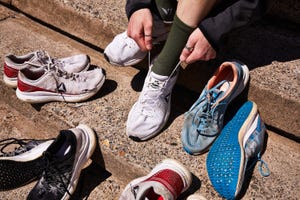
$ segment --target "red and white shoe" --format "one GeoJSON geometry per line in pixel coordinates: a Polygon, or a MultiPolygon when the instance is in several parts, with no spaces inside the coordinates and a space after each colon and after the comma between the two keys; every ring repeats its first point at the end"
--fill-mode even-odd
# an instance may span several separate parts
{"type": "Polygon", "coordinates": [[[69,73],[77,73],[82,71],[86,71],[89,67],[90,63],[90,59],[88,55],[80,54],[68,57],[58,59],[50,57],[46,51],[39,50],[32,52],[25,55],[20,56],[11,54],[5,56],[4,61],[4,72],[3,79],[5,84],[16,89],[17,85],[17,77],[19,71],[25,68],[29,68],[33,70],[37,70],[46,66],[49,64],[54,64],[60,68],[60,69],[69,73]]]}
{"type": "Polygon", "coordinates": [[[23,69],[19,72],[18,77],[18,81],[16,93],[17,97],[21,100],[31,103],[43,103],[53,101],[76,102],[87,100],[98,92],[102,86],[105,80],[105,76],[101,68],[96,68],[92,70],[80,72],[81,73],[68,73],[52,66],[51,68],[47,68],[40,70],[33,71],[28,68],[23,69]]]}
{"type": "Polygon", "coordinates": [[[159,164],[146,176],[135,179],[128,184],[122,193],[119,200],[176,200],[178,196],[189,188],[191,184],[192,180],[192,176],[190,172],[180,163],[172,159],[166,159],[159,164]]]}

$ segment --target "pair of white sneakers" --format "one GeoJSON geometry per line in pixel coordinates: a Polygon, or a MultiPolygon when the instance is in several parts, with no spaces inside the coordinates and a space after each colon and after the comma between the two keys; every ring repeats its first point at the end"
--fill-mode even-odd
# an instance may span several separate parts
{"type": "Polygon", "coordinates": [[[88,55],[82,54],[72,56],[58,59],[50,57],[48,53],[44,51],[39,50],[20,56],[10,54],[5,56],[4,61],[4,72],[3,79],[5,84],[13,88],[17,88],[16,93],[17,97],[25,102],[36,103],[42,103],[52,101],[78,102],[86,100],[97,93],[105,81],[105,76],[101,68],[96,68],[91,70],[87,70],[90,66],[90,59],[88,55]]]}
{"type": "MultiPolygon", "coordinates": [[[[171,76],[163,76],[152,72],[152,65],[151,65],[147,74],[142,91],[137,101],[130,110],[127,121],[126,134],[132,139],[138,141],[146,140],[152,138],[160,132],[169,118],[171,105],[171,93],[178,76],[178,71],[176,68],[171,76]]],[[[126,31],[115,37],[111,43],[105,48],[104,55],[107,61],[114,65],[121,66],[125,66],[134,65],[142,61],[147,56],[147,52],[141,51],[137,43],[131,38],[128,36],[126,31]]],[[[169,30],[170,25],[158,20],[154,20],[153,37],[153,44],[156,44],[166,40],[169,30]]]]}

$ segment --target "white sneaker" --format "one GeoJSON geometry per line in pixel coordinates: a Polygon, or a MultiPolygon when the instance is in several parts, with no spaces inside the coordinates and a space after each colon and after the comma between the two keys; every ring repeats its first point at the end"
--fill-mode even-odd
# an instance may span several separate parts
{"type": "Polygon", "coordinates": [[[18,78],[18,86],[16,92],[17,97],[22,100],[26,102],[35,103],[42,103],[52,101],[79,102],[85,100],[86,100],[97,93],[103,84],[105,80],[105,76],[102,69],[98,68],[91,70],[78,73],[72,73],[70,74],[63,71],[56,67],[55,69],[42,69],[34,71],[28,68],[23,69],[19,71],[18,78]]]}
{"type": "Polygon", "coordinates": [[[170,113],[171,103],[171,93],[174,85],[175,85],[178,75],[178,69],[172,77],[158,75],[151,71],[152,66],[150,66],[149,71],[145,80],[143,88],[138,101],[134,104],[129,113],[127,123],[127,135],[134,140],[146,140],[156,135],[163,128],[167,121],[170,113]]]}
{"type": "Polygon", "coordinates": [[[88,55],[82,54],[72,56],[58,59],[50,57],[46,51],[38,50],[21,56],[10,54],[6,55],[4,59],[4,73],[3,75],[4,83],[9,86],[15,88],[17,87],[17,79],[18,73],[21,69],[28,68],[40,68],[45,66],[50,63],[55,64],[60,67],[60,69],[69,73],[77,73],[82,71],[86,71],[89,67],[90,59],[88,55]]]}
{"type": "MultiPolygon", "coordinates": [[[[104,52],[104,56],[106,60],[110,63],[114,65],[121,66],[125,66],[134,65],[140,62],[146,57],[147,53],[140,50],[140,48],[138,45],[132,38],[128,37],[127,33],[126,31],[122,33],[117,35],[109,45],[105,48],[104,52]]],[[[169,33],[170,25],[164,23],[163,21],[159,20],[154,20],[153,35],[153,44],[156,44],[166,40],[168,33],[169,33]]]]}

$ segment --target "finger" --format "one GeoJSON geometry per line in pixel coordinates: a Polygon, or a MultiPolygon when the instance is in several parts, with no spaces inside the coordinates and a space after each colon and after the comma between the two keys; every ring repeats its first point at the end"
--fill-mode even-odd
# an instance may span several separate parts
{"type": "Polygon", "coordinates": [[[147,51],[145,44],[143,31],[142,29],[138,30],[132,28],[132,26],[128,26],[127,33],[128,37],[132,38],[135,41],[142,51],[147,51]]]}
{"type": "Polygon", "coordinates": [[[208,61],[210,59],[206,52],[200,51],[194,50],[196,51],[194,51],[187,57],[186,62],[186,63],[190,64],[200,60],[204,61],[208,61]]]}
{"type": "Polygon", "coordinates": [[[196,61],[197,59],[196,52],[192,52],[186,59],[185,62],[188,64],[190,64],[196,61]]]}
{"type": "Polygon", "coordinates": [[[148,27],[149,26],[145,27],[144,33],[144,37],[145,47],[148,49],[146,50],[151,50],[152,48],[152,26],[148,27]]]}
{"type": "Polygon", "coordinates": [[[193,50],[193,48],[186,45],[182,51],[181,55],[180,56],[180,60],[183,62],[185,62],[188,57],[189,57],[193,50]]]}
{"type": "Polygon", "coordinates": [[[136,40],[135,40],[142,51],[147,51],[147,48],[146,48],[144,35],[140,35],[138,36],[137,36],[136,40]]]}

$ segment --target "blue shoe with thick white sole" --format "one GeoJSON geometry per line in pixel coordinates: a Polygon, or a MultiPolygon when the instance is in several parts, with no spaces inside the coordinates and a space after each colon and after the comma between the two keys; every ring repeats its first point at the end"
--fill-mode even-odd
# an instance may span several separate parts
{"type": "Polygon", "coordinates": [[[257,105],[253,102],[249,101],[244,104],[241,107],[230,121],[226,124],[221,133],[212,146],[207,156],[206,165],[209,178],[213,186],[221,196],[227,199],[235,199],[242,189],[246,171],[251,169],[257,161],[261,162],[259,166],[260,171],[263,176],[269,176],[269,171],[267,165],[261,159],[261,155],[264,146],[265,126],[260,117],[257,109],[257,105]],[[266,171],[262,171],[263,163],[266,171]]]}
{"type": "Polygon", "coordinates": [[[182,131],[181,138],[184,150],[190,154],[195,155],[201,154],[207,151],[208,149],[215,140],[222,130],[224,117],[227,107],[231,101],[241,93],[247,84],[249,79],[249,71],[247,66],[238,61],[231,62],[224,62],[216,71],[203,90],[199,98],[185,115],[185,120],[182,131]]]}

